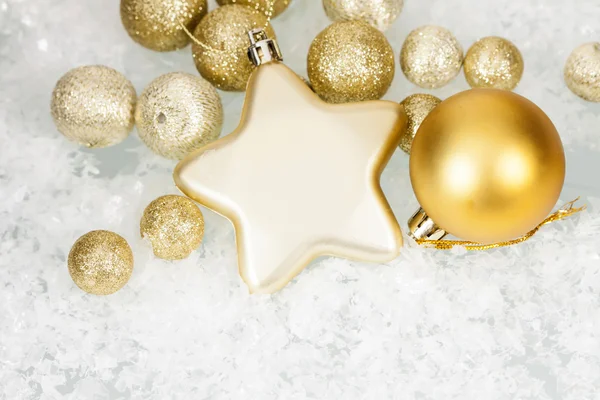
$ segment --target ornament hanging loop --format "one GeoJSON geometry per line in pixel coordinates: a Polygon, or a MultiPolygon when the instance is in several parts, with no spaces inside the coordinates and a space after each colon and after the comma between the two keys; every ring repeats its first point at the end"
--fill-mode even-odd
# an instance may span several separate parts
{"type": "Polygon", "coordinates": [[[251,44],[248,50],[248,55],[250,60],[254,65],[259,66],[266,63],[274,61],[283,61],[283,57],[277,42],[273,39],[269,39],[264,29],[253,29],[247,33],[251,44]]]}

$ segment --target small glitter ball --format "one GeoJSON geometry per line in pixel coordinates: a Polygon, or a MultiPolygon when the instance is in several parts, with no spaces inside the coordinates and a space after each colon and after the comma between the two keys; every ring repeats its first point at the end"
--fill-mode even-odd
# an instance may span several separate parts
{"type": "Polygon", "coordinates": [[[421,124],[427,116],[442,100],[430,94],[413,94],[404,99],[401,103],[404,107],[408,118],[407,129],[403,135],[399,147],[409,155],[413,141],[421,124]]]}
{"type": "Polygon", "coordinates": [[[594,102],[600,102],[600,42],[587,43],[580,46],[573,51],[567,60],[564,71],[564,78],[567,85],[571,91],[583,99],[594,102]]]}
{"type": "Polygon", "coordinates": [[[285,11],[291,2],[291,0],[217,0],[217,2],[220,6],[231,4],[235,4],[247,6],[252,8],[256,10],[265,15],[268,15],[271,2],[273,5],[273,13],[272,17],[275,17],[279,15],[284,11],[285,11]]]}
{"type": "Polygon", "coordinates": [[[404,0],[323,0],[323,7],[328,17],[333,21],[361,20],[382,31],[386,30],[398,17],[401,13],[404,4],[404,0]]]}
{"type": "Polygon", "coordinates": [[[429,25],[417,28],[410,33],[403,44],[400,56],[401,67],[408,80],[421,87],[430,89],[439,88],[449,83],[460,71],[463,60],[463,49],[451,32],[442,27],[429,25]]]}
{"type": "Polygon", "coordinates": [[[464,61],[464,71],[466,79],[470,86],[474,88],[493,88],[507,90],[513,90],[519,83],[523,74],[524,66],[522,55],[516,46],[508,40],[500,37],[487,37],[481,39],[471,46],[466,55],[464,61]]]}

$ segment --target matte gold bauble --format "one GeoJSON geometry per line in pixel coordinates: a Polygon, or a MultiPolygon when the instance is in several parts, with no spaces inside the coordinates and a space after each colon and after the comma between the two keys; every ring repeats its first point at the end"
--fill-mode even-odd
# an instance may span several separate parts
{"type": "Polygon", "coordinates": [[[178,260],[186,258],[201,245],[204,233],[204,221],[202,213],[196,204],[187,197],[174,195],[166,195],[158,198],[149,204],[144,211],[140,224],[140,230],[141,236],[149,239],[155,255],[160,258],[168,260],[178,260]]]}
{"type": "Polygon", "coordinates": [[[109,231],[99,230],[90,232],[80,237],[74,244],[68,256],[68,269],[73,280],[79,288],[91,294],[100,295],[108,295],[114,293],[123,287],[131,277],[134,265],[133,254],[126,240],[117,234],[109,231]]]}
{"type": "Polygon", "coordinates": [[[410,154],[412,143],[417,132],[422,122],[427,116],[441,101],[440,99],[432,95],[419,93],[411,95],[406,98],[400,103],[405,109],[408,119],[407,129],[403,134],[399,147],[408,154],[410,154]]]}
{"type": "Polygon", "coordinates": [[[388,90],[394,77],[395,65],[393,51],[388,41],[380,31],[361,21],[345,21],[333,23],[318,35],[311,44],[308,55],[308,75],[313,89],[324,100],[331,103],[341,103],[380,99],[388,90]]]}
{"type": "Polygon", "coordinates": [[[581,45],[572,52],[566,63],[564,71],[564,78],[567,85],[571,91],[583,99],[594,102],[600,102],[600,43],[595,42],[581,45]]]}
{"type": "Polygon", "coordinates": [[[272,17],[275,17],[279,15],[284,11],[285,11],[291,2],[291,0],[217,0],[217,3],[222,6],[224,5],[235,4],[247,6],[252,8],[258,11],[264,15],[268,15],[271,3],[273,3],[273,11],[272,17]]]}
{"type": "Polygon", "coordinates": [[[204,79],[189,74],[176,72],[163,75],[152,82],[141,95],[136,108],[135,118],[140,138],[152,151],[164,157],[179,160],[192,151],[205,145],[219,137],[223,121],[223,110],[219,95],[214,87],[204,79]]]}
{"type": "Polygon", "coordinates": [[[386,30],[399,16],[403,8],[404,0],[323,0],[323,7],[328,17],[333,21],[361,20],[382,31],[386,30]]]}
{"type": "Polygon", "coordinates": [[[427,117],[419,129],[412,146],[410,161],[410,177],[416,197],[427,215],[442,229],[462,239],[486,244],[510,240],[527,233],[546,218],[557,202],[565,177],[565,155],[558,132],[546,114],[532,102],[512,92],[493,89],[472,89],[458,94],[440,103],[427,117]]]}
{"type": "Polygon", "coordinates": [[[401,67],[408,80],[421,87],[431,89],[442,87],[454,79],[460,71],[463,60],[463,51],[461,45],[450,31],[442,27],[428,25],[413,30],[408,36],[403,45],[400,57],[401,67]]]}
{"type": "Polygon", "coordinates": [[[134,111],[136,100],[136,93],[132,83],[120,73],[113,69],[105,66],[96,65],[75,68],[63,76],[57,83],[52,94],[51,107],[51,113],[57,129],[70,140],[91,148],[107,147],[121,142],[127,137],[133,128],[134,122],[134,111]]]}
{"type": "Polygon", "coordinates": [[[173,51],[187,46],[191,41],[182,27],[183,24],[189,31],[193,30],[207,12],[207,0],[121,0],[120,10],[122,23],[132,39],[146,48],[157,51],[173,51]]]}
{"type": "Polygon", "coordinates": [[[194,43],[192,49],[195,64],[201,75],[217,88],[228,91],[244,91],[249,77],[255,68],[248,58],[247,51],[249,44],[248,31],[257,28],[262,28],[267,24],[266,31],[270,38],[275,36],[271,26],[263,14],[245,6],[235,4],[222,6],[212,11],[200,22],[194,33],[196,39],[210,48],[209,49],[194,43]]]}
{"type": "Polygon", "coordinates": [[[498,37],[485,37],[476,42],[468,51],[464,60],[464,71],[466,79],[470,86],[474,88],[492,88],[508,90],[513,90],[519,83],[523,74],[524,68],[524,64],[522,56],[519,50],[513,43],[506,39],[498,37]]]}

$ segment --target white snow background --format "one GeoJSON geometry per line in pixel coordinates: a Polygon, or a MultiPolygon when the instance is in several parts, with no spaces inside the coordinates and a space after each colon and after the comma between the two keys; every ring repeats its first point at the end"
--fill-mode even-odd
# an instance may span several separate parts
{"type": "MultiPolygon", "coordinates": [[[[0,399],[432,399],[558,399],[573,400],[600,399],[600,105],[586,102],[569,92],[561,77],[567,55],[580,43],[600,40],[600,0],[406,0],[403,14],[386,34],[397,56],[407,33],[423,23],[449,27],[466,49],[478,38],[495,34],[512,40],[524,54],[525,75],[517,91],[540,105],[557,125],[567,149],[568,175],[561,203],[580,195],[591,209],[569,220],[547,226],[529,242],[511,248],[482,252],[426,250],[408,242],[399,258],[385,265],[372,265],[331,258],[316,261],[283,290],[272,296],[250,296],[238,275],[231,223],[205,209],[206,233],[202,247],[186,260],[174,263],[154,259],[147,244],[139,238],[139,219],[145,206],[158,195],[177,193],[170,174],[175,163],[154,156],[133,133],[124,143],[108,149],[88,150],[67,141],[54,128],[49,111],[50,94],[57,80],[73,66],[102,63],[125,73],[140,93],[149,82],[165,72],[180,71],[195,73],[189,47],[175,53],[154,53],[134,43],[121,26],[118,0],[0,0],[0,399]],[[127,238],[135,253],[135,269],[129,284],[114,296],[98,297],[81,292],[69,277],[65,259],[74,241],[86,231],[107,228],[127,238]]],[[[319,0],[294,0],[290,9],[273,22],[287,65],[305,76],[307,51],[314,36],[329,24],[319,0]]],[[[382,184],[402,227],[417,205],[410,187],[407,156],[398,150],[383,175],[382,184]]],[[[226,111],[225,135],[237,125],[244,94],[221,93],[226,111]]],[[[406,95],[423,91],[406,81],[397,65],[396,79],[386,98],[400,102],[406,95]]],[[[447,87],[429,92],[443,98],[468,88],[462,74],[447,87]]]]}

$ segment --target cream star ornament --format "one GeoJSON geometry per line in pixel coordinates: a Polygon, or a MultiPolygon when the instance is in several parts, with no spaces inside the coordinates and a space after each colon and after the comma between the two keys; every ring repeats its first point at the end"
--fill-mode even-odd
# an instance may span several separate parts
{"type": "Polygon", "coordinates": [[[371,262],[388,262],[399,254],[402,243],[402,232],[380,188],[379,181],[381,173],[400,141],[402,131],[406,129],[407,119],[403,107],[394,102],[374,101],[342,105],[327,104],[311,91],[298,75],[277,60],[262,55],[249,81],[240,124],[232,133],[192,153],[178,164],[174,173],[175,183],[184,194],[229,219],[235,227],[240,274],[252,293],[272,293],[282,288],[318,256],[330,255],[371,262]]]}

